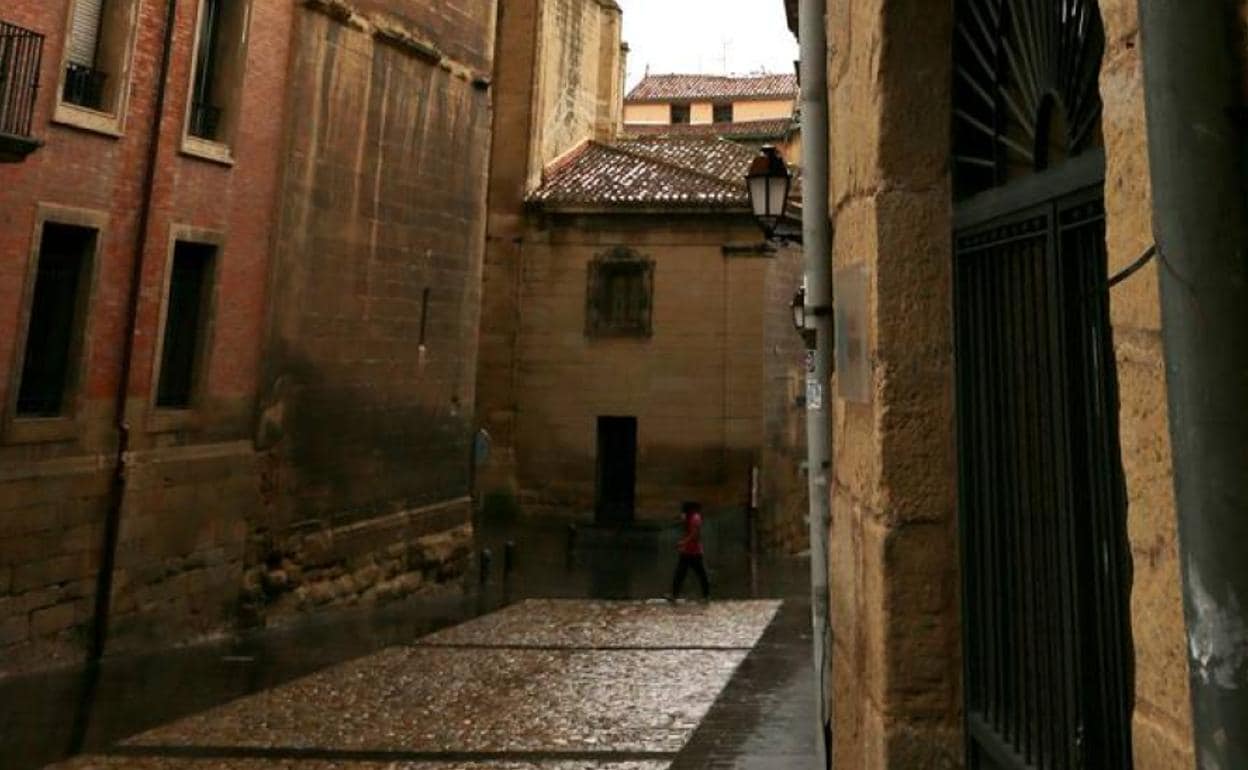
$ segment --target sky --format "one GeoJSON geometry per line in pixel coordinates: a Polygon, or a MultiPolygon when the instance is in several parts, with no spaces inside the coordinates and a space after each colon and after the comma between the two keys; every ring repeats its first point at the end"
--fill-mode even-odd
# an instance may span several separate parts
{"type": "Polygon", "coordinates": [[[746,74],[759,71],[792,73],[798,54],[797,42],[787,27],[783,0],[617,0],[624,12],[623,38],[630,46],[628,84],[630,89],[641,79],[649,65],[651,73],[721,73],[746,74]]]}

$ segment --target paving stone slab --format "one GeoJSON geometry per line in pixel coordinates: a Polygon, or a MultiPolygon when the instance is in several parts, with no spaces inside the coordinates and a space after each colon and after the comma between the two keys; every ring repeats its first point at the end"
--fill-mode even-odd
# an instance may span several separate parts
{"type": "Polygon", "coordinates": [[[497,612],[422,638],[416,642],[423,645],[571,647],[589,648],[626,647],[665,649],[682,648],[724,648],[747,649],[756,644],[782,602],[768,600],[748,601],[700,602],[543,600],[524,601],[497,612]]]}
{"type": "Polygon", "coordinates": [[[383,762],[328,761],[293,759],[198,759],[169,757],[87,756],[56,765],[54,770],[666,770],[670,764],[665,761],[626,762],[565,761],[543,762],[383,762]]]}
{"type": "Polygon", "coordinates": [[[431,751],[603,751],[674,752],[682,746],[744,658],[745,651],[629,650],[609,651],[399,647],[386,650],[180,720],[124,741],[129,746],[284,747],[299,749],[431,751]]]}

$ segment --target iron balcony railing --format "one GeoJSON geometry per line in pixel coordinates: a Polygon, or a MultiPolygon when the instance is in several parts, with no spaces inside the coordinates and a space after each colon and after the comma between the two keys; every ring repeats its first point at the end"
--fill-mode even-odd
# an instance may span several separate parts
{"type": "Polygon", "coordinates": [[[33,31],[0,21],[0,134],[7,134],[19,137],[30,137],[33,111],[37,92],[44,36],[33,31]]]}
{"type": "Polygon", "coordinates": [[[189,133],[195,137],[211,141],[217,141],[222,111],[219,107],[207,103],[197,102],[192,103],[190,120],[189,133]]]}
{"type": "Polygon", "coordinates": [[[103,107],[104,88],[109,75],[104,72],[94,68],[71,62],[67,68],[62,98],[66,102],[97,111],[103,107]]]}

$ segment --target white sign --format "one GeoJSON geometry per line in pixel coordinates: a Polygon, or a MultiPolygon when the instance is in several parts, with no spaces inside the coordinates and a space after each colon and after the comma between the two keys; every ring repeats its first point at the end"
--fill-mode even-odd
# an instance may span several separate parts
{"type": "Polygon", "coordinates": [[[823,388],[821,383],[814,379],[807,379],[807,386],[806,405],[809,410],[821,410],[823,407],[823,388]]]}

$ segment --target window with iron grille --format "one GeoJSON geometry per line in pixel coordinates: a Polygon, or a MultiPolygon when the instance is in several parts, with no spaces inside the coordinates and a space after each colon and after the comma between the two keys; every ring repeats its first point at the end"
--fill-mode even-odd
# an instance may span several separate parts
{"type": "Polygon", "coordinates": [[[72,0],[65,49],[65,74],[60,96],[63,103],[114,115],[119,111],[124,94],[125,74],[136,23],[135,0],[72,0]]]}
{"type": "Polygon", "coordinates": [[[671,124],[689,124],[691,120],[691,109],[689,104],[672,104],[670,107],[671,124]]]}
{"type": "Polygon", "coordinates": [[[732,123],[734,119],[733,103],[727,103],[725,104],[715,104],[713,107],[713,123],[732,123]]]}
{"type": "Polygon", "coordinates": [[[618,247],[597,257],[589,263],[588,276],[586,334],[591,337],[614,336],[650,337],[652,333],[653,278],[654,262],[625,247],[618,247]]]}
{"type": "Polygon", "coordinates": [[[82,343],[89,268],[95,249],[98,230],[90,228],[49,222],[44,225],[41,237],[16,406],[17,415],[23,417],[56,417],[65,414],[70,394],[77,377],[77,366],[82,343]]]}
{"type": "Polygon", "coordinates": [[[194,66],[192,71],[191,98],[187,120],[187,136],[226,145],[231,144],[242,81],[249,0],[200,0],[194,66]]]}

